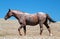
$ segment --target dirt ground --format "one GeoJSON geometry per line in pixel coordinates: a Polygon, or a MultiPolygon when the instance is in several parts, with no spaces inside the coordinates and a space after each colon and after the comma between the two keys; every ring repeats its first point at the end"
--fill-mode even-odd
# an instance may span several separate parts
{"type": "Polygon", "coordinates": [[[43,33],[41,37],[39,33],[41,32],[40,31],[39,25],[33,26],[31,26],[27,25],[27,32],[26,36],[24,36],[23,29],[21,29],[21,34],[22,32],[23,36],[20,36],[18,32],[18,27],[20,26],[17,20],[9,20],[5,21],[4,19],[0,19],[0,39],[60,39],[60,23],[59,22],[55,23],[52,23],[48,25],[51,27],[52,33],[54,35],[50,36],[49,35],[48,31],[44,25],[43,28],[44,26],[43,30],[44,28],[43,33]]]}

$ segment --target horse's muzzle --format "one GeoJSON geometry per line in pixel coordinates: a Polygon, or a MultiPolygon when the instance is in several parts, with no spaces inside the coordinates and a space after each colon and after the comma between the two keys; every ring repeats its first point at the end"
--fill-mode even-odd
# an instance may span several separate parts
{"type": "Polygon", "coordinates": [[[7,20],[7,18],[3,18],[6,20],[7,20]]]}

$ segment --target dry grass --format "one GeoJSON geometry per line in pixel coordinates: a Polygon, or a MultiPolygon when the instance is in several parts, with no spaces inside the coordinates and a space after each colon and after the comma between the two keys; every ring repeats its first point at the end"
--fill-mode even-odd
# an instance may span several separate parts
{"type": "MultiPolygon", "coordinates": [[[[49,36],[49,34],[45,26],[44,25],[43,35],[41,37],[39,34],[40,30],[39,29],[39,25],[33,26],[31,26],[27,25],[27,32],[26,36],[22,35],[24,36],[19,36],[18,31],[18,27],[20,26],[18,22],[16,21],[18,20],[8,20],[6,21],[2,19],[0,19],[0,39],[60,39],[60,23],[52,23],[48,25],[52,28],[51,29],[53,34],[53,36],[49,36]]],[[[23,28],[21,31],[23,35],[23,28]]]]}

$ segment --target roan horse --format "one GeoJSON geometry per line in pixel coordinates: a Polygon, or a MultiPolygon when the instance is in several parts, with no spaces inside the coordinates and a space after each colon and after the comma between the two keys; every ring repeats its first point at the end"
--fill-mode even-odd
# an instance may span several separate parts
{"type": "Polygon", "coordinates": [[[48,24],[48,20],[51,22],[55,23],[56,22],[52,20],[49,15],[42,12],[39,12],[35,14],[30,14],[26,13],[16,10],[10,10],[10,8],[7,14],[4,19],[6,20],[12,16],[14,16],[18,21],[21,26],[18,28],[19,34],[20,35],[22,35],[20,31],[22,27],[24,30],[24,35],[26,35],[26,25],[34,25],[32,26],[39,24],[40,28],[40,35],[42,35],[43,27],[43,23],[45,25],[49,32],[49,35],[52,35],[51,32],[50,28],[48,24]]]}

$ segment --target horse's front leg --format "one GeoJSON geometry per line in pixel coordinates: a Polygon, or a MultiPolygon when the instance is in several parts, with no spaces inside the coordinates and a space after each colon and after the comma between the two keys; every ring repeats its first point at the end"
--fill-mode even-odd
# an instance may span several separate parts
{"type": "Polygon", "coordinates": [[[26,26],[23,26],[24,31],[24,35],[26,35],[26,26]]]}
{"type": "Polygon", "coordinates": [[[26,35],[26,23],[24,18],[21,18],[19,21],[19,22],[21,26],[18,30],[19,30],[19,34],[22,35],[20,31],[21,28],[25,29],[24,30],[24,35],[26,35]]]}
{"type": "Polygon", "coordinates": [[[18,29],[19,35],[22,36],[21,31],[20,31],[23,26],[20,26],[18,29]]]}

